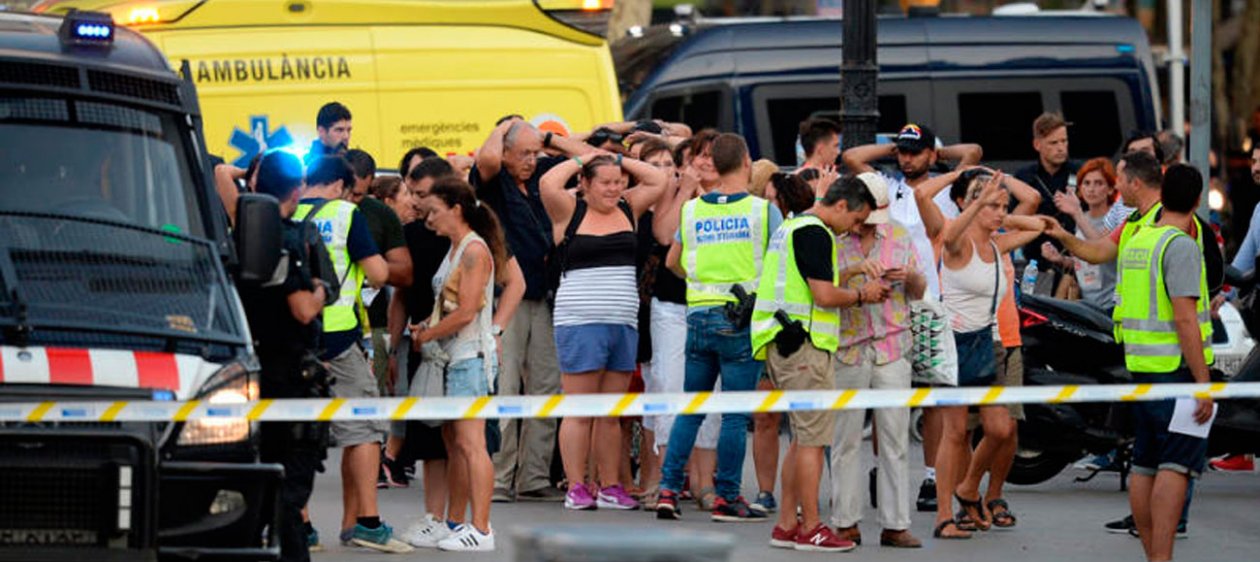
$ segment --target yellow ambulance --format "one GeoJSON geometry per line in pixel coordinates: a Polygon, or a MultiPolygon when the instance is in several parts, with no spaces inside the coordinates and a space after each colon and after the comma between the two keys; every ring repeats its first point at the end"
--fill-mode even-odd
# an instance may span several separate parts
{"type": "Polygon", "coordinates": [[[316,113],[323,104],[337,100],[353,112],[352,145],[374,154],[381,168],[393,168],[409,148],[427,146],[442,154],[469,154],[477,148],[503,115],[518,114],[547,130],[563,133],[586,130],[598,124],[621,120],[620,96],[606,40],[570,24],[608,13],[608,0],[47,0],[34,9],[62,14],[72,8],[109,12],[115,21],[142,32],[162,50],[177,70],[186,60],[198,90],[209,150],[240,166],[265,148],[285,148],[303,155],[316,137],[316,113]]]}

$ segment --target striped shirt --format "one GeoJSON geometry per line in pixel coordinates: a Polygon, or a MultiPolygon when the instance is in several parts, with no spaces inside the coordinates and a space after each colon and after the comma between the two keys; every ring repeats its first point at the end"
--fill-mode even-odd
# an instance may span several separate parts
{"type": "Polygon", "coordinates": [[[636,235],[632,230],[605,235],[574,235],[566,249],[566,264],[555,299],[554,326],[572,326],[596,324],[617,324],[637,328],[639,299],[635,261],[636,235]]]}

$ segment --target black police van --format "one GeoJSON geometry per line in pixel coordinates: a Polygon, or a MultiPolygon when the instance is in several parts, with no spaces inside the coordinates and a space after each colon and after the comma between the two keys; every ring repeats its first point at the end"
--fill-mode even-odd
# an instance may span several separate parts
{"type": "MultiPolygon", "coordinates": [[[[882,17],[878,19],[879,132],[894,135],[907,121],[929,125],[947,142],[974,142],[984,146],[986,163],[1009,168],[1036,160],[1031,144],[1033,120],[1045,110],[1060,110],[1074,125],[1070,130],[1071,154],[1076,158],[1116,154],[1125,136],[1133,129],[1157,129],[1158,88],[1148,40],[1137,21],[1118,16],[1045,14],[1029,16],[959,17],[882,17]]],[[[789,166],[797,163],[796,142],[798,124],[808,116],[838,116],[842,20],[813,18],[754,18],[676,23],[654,27],[618,42],[613,49],[628,119],[657,118],[737,132],[747,137],[752,154],[789,166]]]]}
{"type": "MultiPolygon", "coordinates": [[[[236,232],[249,246],[234,244],[213,184],[193,82],[172,72],[161,52],[138,34],[114,25],[107,15],[77,11],[65,19],[0,12],[0,418],[12,420],[15,402],[68,401],[114,403],[195,399],[214,404],[257,399],[257,369],[247,325],[232,279],[269,278],[277,263],[280,245],[279,213],[245,213],[236,232]]],[[[281,467],[258,463],[256,426],[241,418],[154,424],[112,421],[85,408],[55,406],[57,422],[40,421],[47,409],[33,411],[25,420],[0,422],[0,560],[276,559],[280,551],[274,538],[275,498],[281,467]]]]}

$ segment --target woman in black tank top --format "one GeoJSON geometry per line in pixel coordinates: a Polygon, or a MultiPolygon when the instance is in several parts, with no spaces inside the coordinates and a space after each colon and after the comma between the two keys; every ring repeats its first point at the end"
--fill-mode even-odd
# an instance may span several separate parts
{"type": "MultiPolygon", "coordinates": [[[[635,367],[638,294],[635,279],[635,225],[642,214],[659,200],[668,181],[663,173],[644,162],[600,152],[593,152],[553,167],[540,181],[541,199],[552,221],[563,269],[561,284],[556,296],[556,339],[564,394],[625,393],[635,367]],[[564,186],[580,171],[581,200],[564,186]],[[638,186],[628,190],[626,173],[638,180],[638,186]]],[[[560,446],[569,488],[565,506],[571,509],[636,509],[639,504],[626,493],[617,476],[622,442],[617,418],[565,418],[560,425],[560,446]],[[595,434],[598,478],[587,479],[586,469],[592,430],[595,434]]]]}

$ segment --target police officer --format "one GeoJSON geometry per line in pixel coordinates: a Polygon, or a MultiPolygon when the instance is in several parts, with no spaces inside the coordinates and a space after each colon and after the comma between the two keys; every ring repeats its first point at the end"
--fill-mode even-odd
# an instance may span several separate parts
{"type": "MultiPolygon", "coordinates": [[[[687,282],[687,356],[684,390],[688,392],[713,391],[720,378],[722,391],[754,391],[762,369],[762,363],[752,358],[747,315],[740,310],[751,312],[751,293],[755,290],[767,242],[783,218],[777,208],[764,199],[748,194],[751,162],[743,137],[724,133],[715,138],[710,152],[721,182],[715,190],[682,204],[679,233],[667,256],[667,265],[687,282]]],[[[766,514],[751,510],[740,494],[749,414],[723,414],[718,445],[718,463],[715,481],[718,495],[712,514],[713,521],[744,521],[764,519],[766,514]]],[[[678,502],[687,463],[704,415],[685,415],[678,418],[672,430],[666,452],[657,513],[660,519],[678,519],[678,502]]],[[[668,214],[673,215],[684,195],[676,198],[668,214]]],[[[694,190],[699,183],[693,178],[686,182],[694,190]]]]}
{"type": "MultiPolygon", "coordinates": [[[[286,269],[280,282],[273,284],[240,284],[239,289],[261,366],[260,393],[263,398],[307,398],[328,396],[326,376],[314,353],[318,347],[319,327],[318,318],[328,296],[337,294],[335,288],[326,286],[311,265],[320,263],[317,253],[322,251],[317,235],[303,224],[289,220],[296,210],[303,174],[301,162],[294,155],[278,151],[265,153],[259,165],[256,192],[277,198],[284,221],[284,250],[287,257],[280,265],[286,269]]],[[[310,422],[269,422],[262,425],[262,461],[283,464],[285,477],[281,484],[279,503],[279,534],[282,561],[308,561],[308,527],[303,523],[302,510],[311,494],[316,471],[326,453],[326,424],[310,422]]]]}
{"type": "MultiPolygon", "coordinates": [[[[1191,235],[1203,180],[1197,169],[1179,163],[1167,169],[1161,192],[1163,210],[1158,220],[1133,234],[1122,246],[1118,269],[1117,338],[1123,340],[1126,364],[1136,383],[1209,383],[1208,365],[1212,362],[1210,300],[1205,266],[1196,240],[1191,235]]],[[[1206,462],[1207,439],[1169,430],[1177,403],[1172,400],[1135,403],[1135,441],[1133,449],[1130,497],[1135,524],[1148,560],[1172,560],[1174,539],[1190,479],[1200,475],[1206,462]]],[[[1194,407],[1194,418],[1199,425],[1209,422],[1214,412],[1211,397],[1200,397],[1194,407]]]]}
{"type": "MultiPolygon", "coordinates": [[[[342,199],[344,192],[353,187],[355,180],[353,169],[343,157],[326,155],[315,159],[307,169],[306,185],[295,215],[315,225],[330,256],[342,289],[337,300],[323,309],[322,360],[327,364],[333,384],[331,393],[337,398],[377,398],[380,392],[361,344],[364,335],[356,302],[365,282],[378,289],[388,281],[389,268],[373,240],[363,213],[352,203],[342,199]]],[[[335,447],[343,448],[342,471],[344,510],[339,538],[341,542],[385,552],[404,553],[413,549],[393,538],[392,528],[381,520],[378,510],[376,484],[380,466],[381,444],[387,432],[387,424],[378,420],[363,421],[333,421],[329,431],[335,447]]]]}
{"type": "MultiPolygon", "coordinates": [[[[830,185],[811,211],[791,218],[776,231],[769,246],[753,312],[750,340],[755,356],[765,360],[770,379],[779,390],[829,390],[835,387],[833,360],[839,345],[839,308],[881,302],[887,298],[887,288],[878,280],[872,279],[859,289],[840,287],[834,234],[852,231],[866,220],[877,203],[864,182],[848,175],[830,185]]],[[[793,438],[782,467],[783,503],[769,544],[774,547],[807,551],[840,552],[854,549],[855,542],[838,537],[819,517],[819,487],[824,460],[823,449],[832,444],[835,429],[834,412],[824,410],[789,412],[793,438]]]]}

